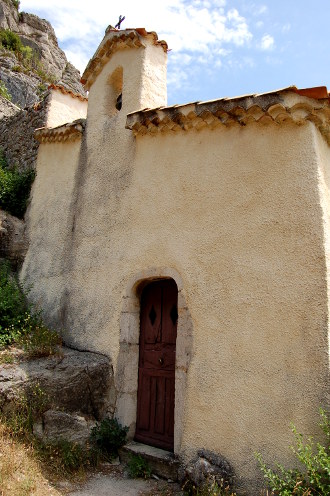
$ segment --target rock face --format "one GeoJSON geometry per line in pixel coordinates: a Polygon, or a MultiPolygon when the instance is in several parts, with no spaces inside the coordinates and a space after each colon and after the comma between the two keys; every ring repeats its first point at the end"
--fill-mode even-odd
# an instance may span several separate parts
{"type": "Polygon", "coordinates": [[[10,117],[14,115],[20,111],[20,108],[15,105],[5,98],[0,95],[0,120],[4,117],[10,117]]]}
{"type": "Polygon", "coordinates": [[[16,266],[20,265],[23,261],[27,250],[28,244],[25,236],[24,221],[19,219],[0,209],[0,258],[7,258],[16,266]]]}
{"type": "Polygon", "coordinates": [[[72,64],[67,61],[65,54],[59,47],[54,30],[49,22],[35,15],[17,11],[11,0],[0,0],[0,29],[9,29],[19,35],[24,46],[30,46],[38,56],[43,75],[39,70],[26,71],[14,53],[10,50],[0,49],[0,78],[5,84],[12,97],[12,102],[24,108],[38,101],[49,82],[55,82],[78,94],[86,96],[80,81],[80,73],[72,64]]]}
{"type": "Polygon", "coordinates": [[[0,369],[0,410],[6,412],[13,408],[15,400],[18,396],[36,384],[46,393],[50,400],[49,408],[43,415],[41,420],[34,427],[34,433],[41,437],[49,439],[57,439],[62,438],[82,443],[88,439],[91,428],[95,425],[95,421],[113,413],[116,398],[111,363],[107,357],[95,353],[81,352],[63,347],[60,355],[56,356],[29,361],[25,361],[11,365],[3,365],[0,369]]]}
{"type": "Polygon", "coordinates": [[[23,362],[14,365],[3,367],[0,371],[0,404],[4,405],[14,398],[18,391],[37,383],[43,391],[47,393],[55,407],[67,412],[79,412],[93,416],[97,419],[102,418],[111,407],[112,377],[111,365],[108,358],[102,355],[63,348],[60,355],[23,362]]]}

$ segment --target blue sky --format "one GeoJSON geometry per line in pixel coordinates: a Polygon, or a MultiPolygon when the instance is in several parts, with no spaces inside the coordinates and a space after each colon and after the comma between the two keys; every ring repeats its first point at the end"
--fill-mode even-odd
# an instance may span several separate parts
{"type": "Polygon", "coordinates": [[[300,88],[326,85],[330,88],[330,38],[329,34],[330,0],[274,0],[270,1],[228,0],[122,0],[88,0],[21,0],[20,10],[36,14],[50,21],[55,29],[61,47],[66,53],[69,60],[82,72],[103,37],[105,28],[116,23],[120,14],[127,16],[121,28],[143,27],[157,32],[160,39],[166,39],[171,50],[168,55],[168,104],[207,100],[250,93],[265,92],[294,84],[300,88]]]}

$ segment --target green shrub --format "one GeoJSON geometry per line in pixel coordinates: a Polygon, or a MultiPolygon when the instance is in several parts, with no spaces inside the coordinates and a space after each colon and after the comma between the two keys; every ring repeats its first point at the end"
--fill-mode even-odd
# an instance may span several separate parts
{"type": "Polygon", "coordinates": [[[15,33],[8,29],[0,29],[0,47],[13,53],[26,70],[30,70],[42,79],[42,81],[52,82],[56,82],[56,77],[46,72],[44,67],[40,60],[40,56],[38,52],[29,46],[23,44],[19,36],[15,33]]]}
{"type": "Polygon", "coordinates": [[[17,34],[8,29],[1,29],[0,32],[0,45],[5,48],[14,52],[18,52],[21,51],[23,45],[22,44],[21,40],[17,34]]]}
{"type": "Polygon", "coordinates": [[[15,276],[11,274],[10,263],[3,261],[0,264],[0,347],[4,347],[20,337],[24,321],[29,315],[29,308],[21,286],[15,276]]]}
{"type": "Polygon", "coordinates": [[[11,0],[12,3],[17,10],[19,10],[20,4],[20,0],[11,0]]]}
{"type": "Polygon", "coordinates": [[[23,290],[18,280],[11,272],[11,268],[9,262],[5,261],[0,261],[0,348],[7,346],[14,342],[22,346],[29,358],[47,356],[57,353],[58,345],[61,345],[61,339],[56,332],[49,330],[43,323],[40,313],[33,311],[33,307],[29,305],[23,290]]]}
{"type": "Polygon", "coordinates": [[[131,455],[131,456],[127,464],[128,470],[130,477],[135,478],[142,478],[146,479],[151,477],[152,472],[150,467],[147,461],[140,455],[131,455]]]}
{"type": "Polygon", "coordinates": [[[49,463],[51,460],[52,470],[59,475],[71,474],[87,467],[93,464],[90,458],[90,454],[88,449],[76,443],[74,443],[64,439],[61,439],[56,442],[50,443],[36,442],[35,447],[40,458],[49,463]]]}
{"type": "Polygon", "coordinates": [[[276,472],[266,466],[260,453],[256,453],[256,457],[266,480],[271,491],[278,495],[285,496],[295,495],[300,496],[318,495],[323,496],[330,493],[330,454],[329,447],[330,433],[329,422],[325,412],[320,408],[322,420],[320,426],[324,432],[327,440],[327,446],[323,446],[319,443],[315,444],[312,437],[308,437],[306,443],[302,434],[298,433],[294,425],[290,424],[295,440],[296,446],[290,446],[299,461],[304,467],[303,471],[296,469],[286,469],[280,464],[276,464],[277,470],[276,472]]]}
{"type": "Polygon", "coordinates": [[[3,152],[0,149],[0,207],[18,218],[23,218],[26,210],[29,198],[31,187],[35,177],[35,171],[31,169],[21,172],[15,167],[11,169],[6,162],[3,152]]]}
{"type": "Polygon", "coordinates": [[[2,168],[6,168],[8,167],[8,163],[2,149],[0,147],[0,167],[2,168]]]}
{"type": "Polygon", "coordinates": [[[10,101],[12,100],[12,96],[11,95],[8,91],[6,86],[4,82],[0,80],[0,95],[6,99],[10,101]]]}
{"type": "Polygon", "coordinates": [[[42,96],[47,90],[47,85],[43,84],[45,83],[40,83],[38,86],[37,90],[37,94],[40,96],[42,96]]]}
{"type": "Polygon", "coordinates": [[[91,434],[91,441],[93,446],[97,449],[103,454],[111,458],[117,456],[119,448],[125,444],[127,434],[128,430],[128,427],[124,427],[115,419],[105,418],[92,429],[91,434]]]}

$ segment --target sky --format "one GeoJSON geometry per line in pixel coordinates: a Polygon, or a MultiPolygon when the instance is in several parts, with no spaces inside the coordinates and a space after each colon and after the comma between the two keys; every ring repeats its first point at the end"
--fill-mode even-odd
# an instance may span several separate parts
{"type": "Polygon", "coordinates": [[[121,28],[145,27],[149,31],[156,31],[160,39],[166,40],[169,46],[167,83],[168,91],[168,104],[202,101],[253,93],[265,92],[292,85],[302,88],[317,86],[330,86],[330,38],[329,34],[330,0],[270,0],[264,1],[232,0],[70,0],[21,0],[20,10],[35,14],[51,22],[59,41],[59,45],[65,52],[68,59],[82,72],[104,36],[104,32],[109,24],[116,25],[120,14],[126,16],[121,28]]]}

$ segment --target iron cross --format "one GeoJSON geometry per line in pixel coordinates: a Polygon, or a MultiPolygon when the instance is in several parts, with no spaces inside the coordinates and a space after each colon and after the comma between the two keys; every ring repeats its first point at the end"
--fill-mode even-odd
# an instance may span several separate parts
{"type": "Polygon", "coordinates": [[[121,23],[125,20],[125,16],[121,16],[120,14],[119,19],[118,23],[115,26],[116,29],[120,29],[121,23]]]}

